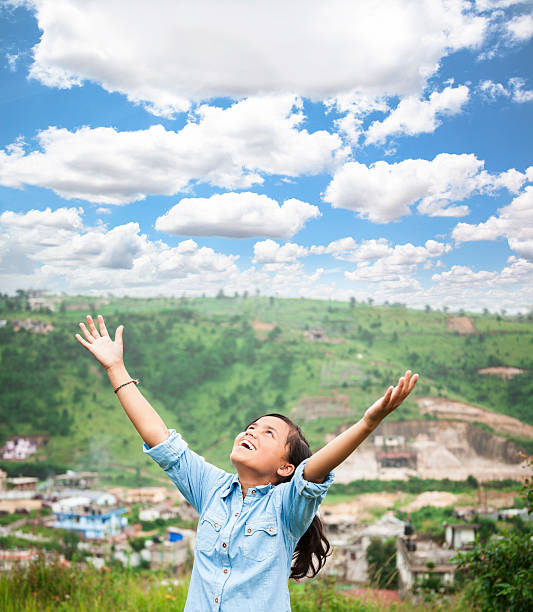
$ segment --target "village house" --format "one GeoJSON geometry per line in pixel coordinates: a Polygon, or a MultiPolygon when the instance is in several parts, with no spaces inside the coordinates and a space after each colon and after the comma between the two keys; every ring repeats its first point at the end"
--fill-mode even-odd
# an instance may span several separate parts
{"type": "Polygon", "coordinates": [[[3,460],[12,461],[22,461],[26,460],[32,455],[36,453],[39,448],[47,444],[49,439],[49,435],[29,435],[25,436],[21,435],[17,435],[7,440],[1,450],[3,460]]]}
{"type": "Polygon", "coordinates": [[[87,489],[94,485],[99,476],[98,472],[77,472],[69,470],[64,474],[57,475],[53,479],[53,486],[57,488],[76,488],[87,489]]]}
{"type": "Polygon", "coordinates": [[[117,508],[105,510],[100,507],[92,506],[76,507],[69,511],[54,512],[55,518],[54,527],[78,532],[84,539],[102,539],[113,538],[121,534],[127,526],[128,522],[127,518],[120,516],[127,511],[125,508],[117,508]]]}
{"type": "Polygon", "coordinates": [[[12,478],[8,478],[7,480],[10,490],[15,491],[27,491],[34,492],[38,481],[37,477],[14,477],[12,478]]]}
{"type": "Polygon", "coordinates": [[[171,527],[167,529],[167,539],[159,543],[153,543],[146,551],[142,551],[144,558],[149,559],[151,570],[157,570],[170,567],[176,568],[186,562],[189,556],[193,554],[194,545],[196,534],[193,530],[180,529],[171,527]]]}
{"type": "Polygon", "coordinates": [[[327,342],[328,340],[327,336],[326,336],[322,327],[312,327],[305,331],[304,337],[307,341],[314,342],[327,342]]]}
{"type": "Polygon", "coordinates": [[[198,516],[195,510],[187,503],[183,503],[178,506],[174,506],[167,503],[142,509],[139,513],[139,520],[144,521],[152,521],[157,519],[168,520],[174,519],[189,520],[196,520],[198,516]]]}
{"type": "Polygon", "coordinates": [[[128,488],[126,489],[117,487],[109,490],[109,491],[115,493],[122,503],[131,504],[137,503],[157,505],[163,502],[167,499],[176,498],[177,491],[173,491],[166,487],[154,487],[128,488]]]}
{"type": "Polygon", "coordinates": [[[335,576],[342,581],[354,584],[364,584],[368,582],[368,563],[366,557],[366,552],[373,538],[387,539],[396,538],[404,534],[406,524],[391,513],[385,513],[382,518],[370,525],[356,525],[352,515],[325,515],[323,519],[328,537],[333,547],[333,554],[326,564],[325,569],[327,574],[335,576]]]}
{"type": "Polygon", "coordinates": [[[473,546],[475,542],[476,534],[479,529],[479,525],[470,523],[463,523],[459,524],[448,524],[445,528],[445,545],[451,549],[462,549],[473,546]]]}
{"type": "Polygon", "coordinates": [[[117,501],[115,495],[106,491],[68,489],[61,492],[57,500],[52,505],[52,512],[67,512],[76,507],[87,506],[91,505],[101,507],[105,506],[110,507],[116,505],[117,501]]]}
{"type": "Polygon", "coordinates": [[[7,473],[4,471],[0,469],[0,491],[4,491],[6,489],[7,477],[7,473]]]}
{"type": "Polygon", "coordinates": [[[438,577],[441,585],[445,587],[453,585],[455,577],[456,566],[450,559],[455,556],[456,550],[441,547],[431,539],[413,539],[398,537],[397,542],[397,555],[396,559],[400,592],[402,597],[418,585],[430,578],[438,577]]]}

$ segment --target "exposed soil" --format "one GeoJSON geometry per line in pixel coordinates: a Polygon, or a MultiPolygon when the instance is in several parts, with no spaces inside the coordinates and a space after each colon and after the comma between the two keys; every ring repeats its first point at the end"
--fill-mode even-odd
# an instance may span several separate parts
{"type": "Polygon", "coordinates": [[[427,491],[422,493],[412,502],[401,509],[410,512],[416,511],[425,506],[429,506],[443,508],[455,505],[458,499],[458,496],[452,493],[443,491],[427,491]]]}
{"type": "Polygon", "coordinates": [[[264,322],[257,320],[255,320],[251,325],[254,330],[259,331],[271,331],[276,326],[273,324],[264,322]]]}
{"type": "Polygon", "coordinates": [[[376,509],[385,509],[392,508],[395,502],[403,496],[402,492],[389,493],[383,492],[381,493],[373,493],[361,494],[352,500],[333,504],[327,502],[327,496],[324,505],[324,509],[333,514],[349,515],[356,516],[359,520],[372,519],[373,515],[369,511],[376,509]]]}
{"type": "Polygon", "coordinates": [[[479,374],[498,376],[504,380],[509,380],[518,375],[523,374],[525,370],[513,367],[489,367],[478,370],[479,374]]]}
{"type": "MultiPolygon", "coordinates": [[[[481,482],[506,479],[521,480],[527,475],[525,462],[519,446],[511,440],[491,433],[463,420],[419,420],[407,421],[385,421],[352,455],[335,469],[335,481],[345,483],[360,479],[405,480],[411,477],[464,480],[471,475],[481,482]],[[395,440],[394,450],[407,451],[413,459],[409,464],[398,467],[380,465],[378,458],[384,447],[374,444],[378,435],[383,439],[395,440]]],[[[340,427],[336,434],[342,431],[347,427],[340,427]]]]}
{"type": "Polygon", "coordinates": [[[467,335],[476,333],[472,318],[464,316],[462,317],[451,317],[447,319],[446,326],[448,330],[457,332],[461,335],[467,335]]]}
{"type": "Polygon", "coordinates": [[[444,419],[449,418],[470,422],[476,422],[486,424],[496,431],[523,438],[533,438],[533,427],[524,423],[512,417],[496,413],[471,405],[461,402],[439,397],[423,397],[416,400],[423,414],[430,414],[444,419]]]}

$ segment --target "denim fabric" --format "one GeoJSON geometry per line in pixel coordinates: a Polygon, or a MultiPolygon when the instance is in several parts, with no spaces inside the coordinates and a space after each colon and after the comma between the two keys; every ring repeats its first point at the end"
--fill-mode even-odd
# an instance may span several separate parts
{"type": "Polygon", "coordinates": [[[199,513],[194,563],[185,612],[238,612],[254,611],[285,612],[290,611],[288,584],[293,552],[298,541],[307,529],[333,480],[332,472],[323,484],[308,482],[303,478],[304,462],[298,466],[291,481],[274,486],[270,484],[249,489],[244,500],[238,475],[228,473],[206,462],[189,448],[179,434],[171,430],[169,439],[152,448],[144,444],[144,451],[158,463],[188,501],[199,513]]]}

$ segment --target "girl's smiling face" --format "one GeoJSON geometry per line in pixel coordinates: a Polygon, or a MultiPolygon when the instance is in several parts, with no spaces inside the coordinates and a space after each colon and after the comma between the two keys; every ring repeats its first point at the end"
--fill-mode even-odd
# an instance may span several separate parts
{"type": "Polygon", "coordinates": [[[269,416],[264,416],[249,425],[247,429],[236,436],[230,458],[240,477],[251,478],[257,478],[257,484],[272,482],[274,485],[280,477],[290,476],[294,470],[294,466],[288,462],[287,458],[289,449],[287,442],[290,431],[290,425],[277,417],[269,416]]]}

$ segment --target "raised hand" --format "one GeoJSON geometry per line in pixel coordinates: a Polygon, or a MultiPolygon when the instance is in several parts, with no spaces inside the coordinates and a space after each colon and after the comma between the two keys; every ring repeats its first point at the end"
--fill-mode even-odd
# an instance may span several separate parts
{"type": "Polygon", "coordinates": [[[412,391],[418,379],[418,374],[412,375],[410,370],[405,372],[404,376],[400,378],[396,387],[390,386],[387,390],[383,397],[379,398],[371,407],[367,409],[363,418],[367,425],[373,429],[387,416],[401,404],[412,391]]]}
{"type": "Polygon", "coordinates": [[[114,342],[110,337],[105,325],[104,317],[98,315],[98,330],[90,314],[87,317],[87,326],[83,323],[79,323],[86,340],[79,334],[74,335],[79,343],[88,350],[106,370],[123,363],[123,326],[121,325],[116,329],[114,342]]]}

